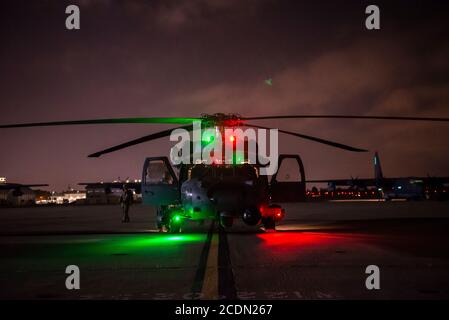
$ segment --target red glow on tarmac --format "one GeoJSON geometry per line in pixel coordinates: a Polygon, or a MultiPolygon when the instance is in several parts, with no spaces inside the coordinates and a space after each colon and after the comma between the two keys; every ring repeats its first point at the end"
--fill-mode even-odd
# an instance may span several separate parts
{"type": "Polygon", "coordinates": [[[335,242],[331,234],[323,233],[313,233],[291,232],[277,232],[275,233],[259,234],[258,237],[263,240],[265,245],[268,246],[296,247],[320,245],[322,244],[335,242]]]}
{"type": "Polygon", "coordinates": [[[259,239],[263,240],[262,246],[271,249],[285,250],[311,248],[318,246],[327,246],[331,247],[337,245],[357,241],[357,240],[349,234],[321,233],[311,232],[277,232],[273,233],[258,234],[259,239]]]}

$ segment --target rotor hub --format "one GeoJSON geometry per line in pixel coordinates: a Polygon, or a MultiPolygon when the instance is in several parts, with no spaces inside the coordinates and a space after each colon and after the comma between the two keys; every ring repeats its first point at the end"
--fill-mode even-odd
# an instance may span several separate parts
{"type": "Polygon", "coordinates": [[[240,126],[244,123],[240,114],[232,113],[224,114],[226,113],[216,113],[214,114],[202,114],[201,117],[202,124],[206,125],[207,126],[218,126],[233,127],[240,126]]]}

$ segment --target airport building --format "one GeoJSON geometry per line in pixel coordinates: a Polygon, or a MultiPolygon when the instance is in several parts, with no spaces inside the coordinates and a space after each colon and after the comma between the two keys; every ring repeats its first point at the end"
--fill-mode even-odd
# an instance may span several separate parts
{"type": "Polygon", "coordinates": [[[67,204],[84,203],[86,196],[86,192],[79,190],[69,189],[69,190],[57,193],[53,191],[50,195],[46,196],[40,196],[36,197],[36,204],[67,204]]]}

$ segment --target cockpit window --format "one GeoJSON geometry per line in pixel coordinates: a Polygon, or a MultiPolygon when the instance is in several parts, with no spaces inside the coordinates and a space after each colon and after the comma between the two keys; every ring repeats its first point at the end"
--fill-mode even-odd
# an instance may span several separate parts
{"type": "Polygon", "coordinates": [[[229,177],[241,177],[249,179],[256,179],[258,176],[257,170],[254,166],[248,165],[240,165],[218,166],[214,166],[196,165],[191,169],[190,174],[190,178],[195,178],[200,179],[209,176],[213,177],[217,179],[221,179],[229,177]]]}
{"type": "Polygon", "coordinates": [[[158,161],[151,161],[148,165],[147,171],[146,174],[146,183],[149,184],[172,184],[174,183],[173,178],[165,163],[161,160],[156,160],[158,161]]]}

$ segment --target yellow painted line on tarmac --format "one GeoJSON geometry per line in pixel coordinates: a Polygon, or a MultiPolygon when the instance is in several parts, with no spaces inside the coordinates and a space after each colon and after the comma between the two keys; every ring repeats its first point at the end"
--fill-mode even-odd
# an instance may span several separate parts
{"type": "Polygon", "coordinates": [[[219,298],[218,285],[219,278],[218,275],[218,259],[219,241],[219,237],[217,233],[214,233],[212,237],[209,251],[202,289],[202,299],[214,300],[219,298]]]}

